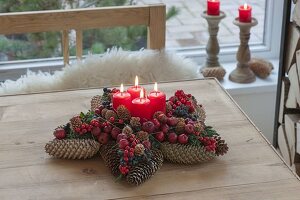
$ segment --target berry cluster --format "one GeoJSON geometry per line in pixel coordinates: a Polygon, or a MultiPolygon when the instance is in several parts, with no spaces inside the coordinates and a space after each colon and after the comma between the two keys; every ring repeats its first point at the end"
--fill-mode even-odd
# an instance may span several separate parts
{"type": "Polygon", "coordinates": [[[168,116],[174,116],[186,118],[190,118],[194,120],[195,121],[197,120],[197,116],[194,114],[193,114],[195,111],[195,107],[193,104],[193,99],[191,94],[186,94],[182,91],[184,90],[177,90],[175,93],[175,95],[169,98],[169,103],[172,107],[172,109],[168,114],[168,116]]]}
{"type": "Polygon", "coordinates": [[[119,169],[122,175],[124,175],[128,174],[129,170],[130,170],[131,166],[135,165],[141,160],[142,160],[146,152],[151,147],[141,143],[141,141],[133,134],[132,133],[126,134],[122,132],[123,133],[118,134],[117,139],[118,144],[119,148],[120,161],[119,169]]]}
{"type": "Polygon", "coordinates": [[[216,144],[216,139],[211,137],[199,137],[199,141],[204,145],[206,150],[209,151],[214,152],[216,150],[217,142],[216,144]]]}
{"type": "Polygon", "coordinates": [[[157,141],[162,142],[167,141],[172,144],[176,143],[185,144],[189,143],[189,136],[198,136],[202,133],[201,132],[203,129],[201,124],[188,118],[184,119],[183,118],[169,117],[162,113],[156,113],[154,117],[156,117],[151,121],[145,122],[142,127],[144,131],[149,131],[147,132],[153,133],[154,131],[155,138],[157,141]]]}

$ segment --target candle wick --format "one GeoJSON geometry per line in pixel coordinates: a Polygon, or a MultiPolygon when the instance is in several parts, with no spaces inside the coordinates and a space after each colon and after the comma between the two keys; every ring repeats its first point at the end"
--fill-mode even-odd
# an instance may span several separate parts
{"type": "Polygon", "coordinates": [[[142,102],[142,98],[140,98],[140,102],[142,102]]]}
{"type": "Polygon", "coordinates": [[[156,96],[159,94],[157,93],[159,92],[155,91],[156,96]]]}

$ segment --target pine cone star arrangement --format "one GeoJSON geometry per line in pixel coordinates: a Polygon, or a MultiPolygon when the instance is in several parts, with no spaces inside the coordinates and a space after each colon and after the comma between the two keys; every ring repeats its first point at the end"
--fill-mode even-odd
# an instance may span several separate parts
{"type": "Polygon", "coordinates": [[[122,179],[128,183],[134,185],[139,185],[151,178],[162,165],[164,160],[174,163],[187,164],[194,164],[208,161],[227,153],[228,147],[226,143],[212,127],[206,125],[205,121],[206,117],[204,107],[198,103],[194,96],[187,94],[181,90],[177,90],[174,95],[167,100],[165,110],[154,112],[152,119],[148,119],[132,116],[130,111],[123,105],[113,107],[112,98],[120,90],[104,88],[103,94],[94,96],[91,101],[91,110],[85,113],[81,112],[80,114],[73,117],[64,125],[56,128],[53,134],[55,138],[45,145],[46,152],[53,157],[65,159],[87,159],[93,157],[99,152],[105,164],[117,179],[122,179]]]}

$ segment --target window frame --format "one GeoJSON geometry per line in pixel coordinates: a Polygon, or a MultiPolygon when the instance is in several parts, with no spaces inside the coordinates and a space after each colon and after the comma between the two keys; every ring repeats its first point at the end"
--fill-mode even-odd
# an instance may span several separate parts
{"type": "MultiPolygon", "coordinates": [[[[281,0],[266,0],[265,27],[263,41],[262,43],[252,44],[250,45],[251,55],[254,57],[258,57],[266,59],[279,59],[280,42],[271,42],[274,41],[280,41],[282,29],[282,25],[283,7],[284,2],[281,0]]],[[[59,67],[63,67],[63,57],[57,58],[49,58],[26,60],[14,61],[10,61],[0,62],[0,81],[6,80],[5,73],[10,70],[14,70],[14,72],[9,75],[14,74],[15,79],[19,77],[24,74],[24,70],[29,69],[34,70],[53,71],[53,69],[58,69],[59,67]]],[[[205,62],[206,56],[205,47],[191,47],[189,48],[185,48],[177,49],[167,48],[167,51],[175,52],[182,56],[187,57],[192,59],[200,66],[205,62]]],[[[236,62],[236,58],[237,46],[235,45],[221,45],[219,57],[220,62],[236,62]]],[[[75,58],[70,57],[70,61],[74,60],[75,58]]]]}

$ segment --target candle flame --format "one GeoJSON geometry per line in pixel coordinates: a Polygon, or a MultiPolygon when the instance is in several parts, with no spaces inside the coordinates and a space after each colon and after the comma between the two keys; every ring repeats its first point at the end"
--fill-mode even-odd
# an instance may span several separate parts
{"type": "Polygon", "coordinates": [[[138,86],[139,81],[138,80],[138,76],[136,76],[135,79],[135,86],[138,86]]]}
{"type": "Polygon", "coordinates": [[[144,98],[144,91],[145,90],[141,89],[140,94],[140,98],[144,98]]]}
{"type": "Polygon", "coordinates": [[[157,82],[155,82],[154,87],[154,91],[157,92],[158,91],[158,87],[157,82]]]}
{"type": "Polygon", "coordinates": [[[123,82],[120,87],[120,91],[121,93],[125,91],[124,90],[123,82]]]}
{"type": "Polygon", "coordinates": [[[247,3],[244,4],[244,9],[247,9],[248,7],[247,3]]]}

